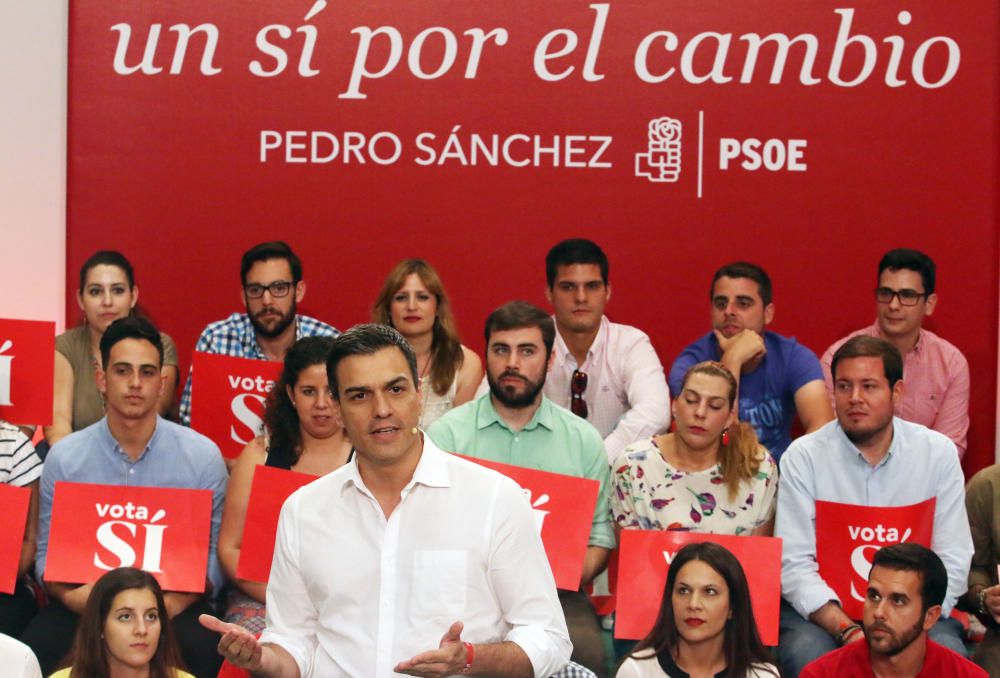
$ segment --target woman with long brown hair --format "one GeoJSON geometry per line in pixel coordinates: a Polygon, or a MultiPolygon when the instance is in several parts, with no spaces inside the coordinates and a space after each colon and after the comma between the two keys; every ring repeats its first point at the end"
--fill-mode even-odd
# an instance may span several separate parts
{"type": "Polygon", "coordinates": [[[94,585],[78,624],[74,646],[67,668],[58,671],[50,678],[133,678],[140,675],[149,678],[194,678],[180,668],[182,663],[167,613],[162,590],[153,575],[138,569],[127,567],[113,570],[102,576],[94,585]]]}
{"type": "Polygon", "coordinates": [[[373,306],[372,322],[393,326],[406,338],[416,353],[423,400],[423,405],[420,426],[425,429],[447,411],[472,399],[482,379],[483,373],[481,360],[474,352],[461,344],[447,293],[435,269],[423,259],[407,259],[398,263],[389,274],[373,306]]]}
{"type": "Polygon", "coordinates": [[[628,446],[611,466],[614,486],[610,502],[614,521],[618,529],[674,530],[768,536],[773,533],[778,467],[765,448],[760,445],[752,426],[737,420],[737,383],[733,375],[719,362],[702,362],[692,367],[687,373],[672,408],[675,430],[628,446]]]}
{"type": "MultiPolygon", "coordinates": [[[[56,337],[55,346],[54,391],[52,424],[44,428],[47,441],[51,446],[70,433],[87,427],[104,417],[104,402],[96,383],[95,373],[101,363],[100,340],[108,326],[116,320],[132,315],[138,301],[139,291],[132,266],[126,257],[117,251],[103,250],[94,253],[80,268],[77,302],[83,314],[83,323],[56,337]]],[[[178,374],[178,359],[176,349],[170,337],[161,333],[164,352],[161,371],[167,377],[158,402],[158,411],[163,417],[171,413],[178,374]]]]}
{"type": "Polygon", "coordinates": [[[264,465],[317,476],[324,475],[344,465],[349,460],[351,445],[333,414],[333,399],[329,391],[326,362],[333,341],[332,337],[306,337],[297,341],[286,355],[282,373],[266,401],[263,420],[266,434],[249,442],[232,468],[225,501],[218,545],[218,556],[223,569],[235,586],[230,592],[224,620],[243,626],[255,633],[264,629],[265,584],[236,578],[253,475],[257,466],[264,465]]]}
{"type": "Polygon", "coordinates": [[[653,630],[626,656],[615,678],[667,678],[684,675],[694,678],[721,676],[725,678],[777,678],[779,674],[761,641],[752,611],[749,588],[744,571],[734,556],[722,546],[709,542],[687,544],[679,550],[671,562],[659,612],[653,630]]]}

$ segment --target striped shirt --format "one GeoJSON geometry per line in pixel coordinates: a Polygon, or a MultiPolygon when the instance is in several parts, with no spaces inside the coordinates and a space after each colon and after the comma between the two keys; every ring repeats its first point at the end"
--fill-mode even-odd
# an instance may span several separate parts
{"type": "Polygon", "coordinates": [[[36,453],[31,441],[18,427],[0,421],[0,483],[21,487],[28,485],[40,477],[42,470],[42,462],[36,453]]]}
{"type": "MultiPolygon", "coordinates": [[[[225,319],[211,323],[204,329],[195,346],[195,351],[251,359],[268,360],[258,342],[253,324],[246,312],[233,314],[225,319]]],[[[332,326],[310,317],[299,314],[296,317],[296,341],[304,337],[319,336],[337,336],[341,333],[332,326]]],[[[179,418],[181,425],[190,426],[191,418],[191,369],[189,373],[183,392],[179,408],[179,418]]]]}

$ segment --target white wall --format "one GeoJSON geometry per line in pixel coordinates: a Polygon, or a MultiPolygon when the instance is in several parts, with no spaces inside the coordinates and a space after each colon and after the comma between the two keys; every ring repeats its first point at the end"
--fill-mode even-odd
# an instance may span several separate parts
{"type": "Polygon", "coordinates": [[[0,268],[0,317],[47,320],[56,320],[58,329],[63,327],[65,315],[66,190],[67,0],[7,0],[0,3],[0,159],[0,248],[3,256],[0,268]]]}

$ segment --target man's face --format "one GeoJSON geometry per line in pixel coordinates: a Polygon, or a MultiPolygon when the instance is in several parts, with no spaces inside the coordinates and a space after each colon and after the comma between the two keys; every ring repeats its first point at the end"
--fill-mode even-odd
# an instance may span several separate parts
{"type": "Polygon", "coordinates": [[[573,331],[589,331],[598,328],[611,293],[610,286],[605,284],[601,275],[600,267],[596,264],[572,264],[557,267],[555,280],[552,287],[546,289],[546,296],[553,306],[556,320],[560,327],[573,331]]]}
{"type": "Polygon", "coordinates": [[[337,379],[339,394],[334,403],[334,415],[345,429],[362,462],[385,467],[404,462],[420,451],[420,435],[417,431],[421,408],[421,395],[414,383],[411,370],[401,350],[396,347],[388,347],[369,355],[355,355],[344,358],[337,366],[337,379]]]}
{"type": "Polygon", "coordinates": [[[534,405],[544,385],[547,372],[551,363],[544,344],[541,329],[534,327],[495,331],[491,334],[487,348],[486,373],[491,392],[494,398],[509,408],[522,408],[534,405]]]}
{"type": "Polygon", "coordinates": [[[893,656],[905,650],[910,644],[933,626],[940,614],[941,606],[933,606],[923,613],[921,592],[922,580],[920,573],[877,566],[871,570],[863,612],[863,625],[865,636],[872,654],[893,656]]]}
{"type": "Polygon", "coordinates": [[[888,338],[910,336],[921,328],[924,317],[932,314],[936,305],[937,298],[935,293],[924,297],[925,290],[921,276],[918,272],[908,269],[885,269],[879,276],[879,287],[898,293],[915,292],[921,295],[914,306],[906,306],[901,303],[899,296],[893,296],[890,302],[886,303],[877,302],[878,322],[882,335],[888,338]]]}
{"type": "Polygon", "coordinates": [[[881,357],[857,357],[842,359],[837,363],[834,384],[835,406],[837,417],[848,438],[857,444],[862,444],[874,438],[891,425],[895,404],[902,395],[903,381],[899,381],[890,389],[881,357]]]}
{"type": "Polygon", "coordinates": [[[734,336],[744,329],[749,329],[762,335],[765,326],[773,320],[774,308],[773,304],[764,305],[756,282],[748,278],[733,278],[724,276],[715,281],[712,292],[712,309],[711,313],[713,329],[719,330],[727,339],[734,336]]]}
{"type": "Polygon", "coordinates": [[[294,322],[297,302],[301,301],[305,290],[304,282],[293,284],[290,264],[284,259],[270,259],[254,263],[246,274],[243,294],[247,312],[258,336],[272,338],[279,336],[294,322]],[[282,282],[287,283],[289,291],[283,296],[277,296],[269,289],[265,290],[262,296],[253,299],[247,292],[257,287],[263,287],[282,282]]]}
{"type": "Polygon", "coordinates": [[[104,396],[109,415],[134,420],[156,416],[156,406],[166,378],[162,373],[160,356],[154,345],[143,339],[128,338],[117,342],[111,349],[106,370],[97,370],[96,375],[97,386],[104,396]]]}

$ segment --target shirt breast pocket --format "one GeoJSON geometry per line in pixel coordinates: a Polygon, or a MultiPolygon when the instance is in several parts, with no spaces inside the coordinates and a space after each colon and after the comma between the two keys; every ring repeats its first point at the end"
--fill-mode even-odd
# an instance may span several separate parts
{"type": "Polygon", "coordinates": [[[432,619],[438,619],[448,623],[460,620],[466,606],[468,554],[465,550],[419,550],[414,552],[410,612],[411,622],[422,623],[432,619]]]}

